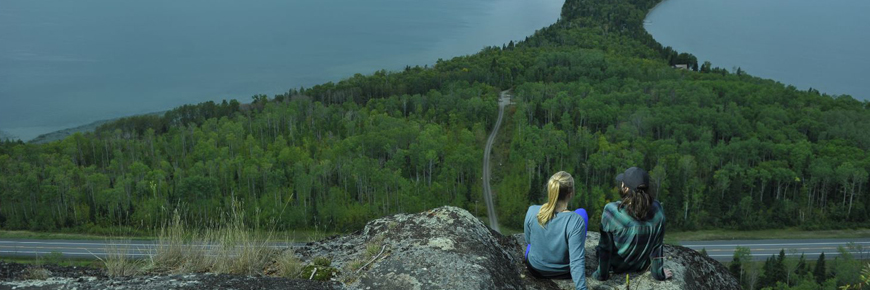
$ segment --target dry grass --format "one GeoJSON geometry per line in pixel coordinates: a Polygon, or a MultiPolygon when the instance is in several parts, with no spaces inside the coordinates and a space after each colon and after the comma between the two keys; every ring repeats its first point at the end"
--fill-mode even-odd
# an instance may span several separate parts
{"type": "Polygon", "coordinates": [[[151,264],[155,270],[179,273],[197,272],[202,270],[205,255],[201,247],[189,243],[197,238],[181,221],[180,213],[176,212],[173,217],[172,221],[161,229],[158,235],[157,244],[151,256],[151,264]]]}
{"type": "Polygon", "coordinates": [[[206,235],[213,246],[207,248],[207,260],[212,272],[251,275],[263,272],[267,263],[273,260],[277,255],[278,251],[271,247],[271,237],[268,236],[262,239],[258,239],[245,227],[240,218],[235,218],[228,226],[220,228],[206,235]]]}
{"type": "Polygon", "coordinates": [[[368,243],[366,246],[366,250],[365,255],[367,259],[375,256],[379,253],[381,249],[382,243],[378,242],[374,242],[376,243],[368,243]]]}
{"type": "Polygon", "coordinates": [[[48,270],[40,266],[34,266],[26,269],[24,274],[24,278],[30,280],[43,280],[47,279],[51,276],[51,272],[48,270]]]}
{"type": "Polygon", "coordinates": [[[43,267],[44,263],[43,257],[37,256],[33,265],[25,269],[23,276],[24,279],[31,280],[43,280],[47,279],[51,276],[51,272],[43,267]]]}
{"type": "Polygon", "coordinates": [[[114,246],[115,243],[109,242],[110,246],[106,250],[106,258],[97,258],[104,264],[108,276],[113,277],[121,277],[138,275],[144,271],[145,264],[143,260],[132,258],[126,255],[128,248],[124,246],[114,246]]]}
{"type": "Polygon", "coordinates": [[[244,224],[244,217],[242,211],[234,210],[223,222],[215,227],[203,230],[193,230],[186,227],[181,221],[180,215],[176,213],[172,221],[160,231],[156,247],[151,259],[151,264],[155,270],[176,273],[206,272],[251,275],[263,273],[267,264],[275,260],[280,252],[272,247],[272,237],[268,233],[263,237],[259,237],[244,224]]]}
{"type": "Polygon", "coordinates": [[[303,268],[303,265],[301,261],[295,254],[292,250],[286,250],[283,254],[279,256],[276,262],[277,266],[278,273],[281,277],[290,278],[299,278],[303,268]]]}
{"type": "Polygon", "coordinates": [[[342,268],[341,274],[339,280],[347,283],[351,283],[357,279],[362,268],[370,265],[379,254],[382,254],[382,250],[384,250],[384,236],[378,236],[367,242],[365,246],[365,250],[362,255],[358,258],[345,264],[342,268]]]}
{"type": "MultiPolygon", "coordinates": [[[[289,278],[308,278],[299,276],[306,268],[292,250],[283,250],[276,247],[274,231],[249,228],[245,223],[244,214],[235,203],[231,211],[224,214],[223,218],[211,223],[207,222],[198,223],[196,229],[185,225],[180,213],[176,211],[168,222],[157,231],[156,243],[146,259],[132,259],[125,255],[126,249],[106,249],[107,257],[100,259],[112,277],[134,275],[144,273],[171,273],[175,274],[194,273],[220,273],[244,275],[278,275],[289,278]]],[[[327,259],[315,259],[315,266],[328,268],[331,261],[327,259]]]]}
{"type": "Polygon", "coordinates": [[[364,261],[360,260],[355,260],[348,263],[347,264],[346,269],[349,270],[351,271],[349,272],[355,272],[362,267],[365,263],[364,261]]]}

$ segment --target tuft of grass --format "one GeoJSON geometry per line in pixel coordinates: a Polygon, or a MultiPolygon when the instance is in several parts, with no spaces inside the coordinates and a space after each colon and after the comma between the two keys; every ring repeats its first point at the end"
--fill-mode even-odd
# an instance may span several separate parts
{"type": "Polygon", "coordinates": [[[180,214],[176,211],[173,216],[173,219],[159,231],[156,245],[151,255],[151,263],[153,268],[160,270],[178,273],[195,272],[201,269],[205,257],[201,247],[190,245],[189,242],[198,238],[192,235],[182,222],[180,214]]]}
{"type": "Polygon", "coordinates": [[[359,258],[349,262],[344,265],[340,273],[339,280],[345,283],[351,283],[358,278],[358,271],[365,266],[381,253],[384,245],[384,236],[377,236],[366,243],[364,252],[359,258]]]}
{"type": "Polygon", "coordinates": [[[295,278],[301,278],[301,274],[303,267],[301,260],[297,257],[293,251],[288,249],[284,251],[284,253],[278,257],[277,264],[278,274],[282,277],[294,279],[295,278]]]}
{"type": "Polygon", "coordinates": [[[151,259],[153,268],[159,271],[166,271],[174,273],[206,272],[248,275],[264,274],[267,265],[276,260],[279,251],[272,247],[272,236],[270,232],[259,234],[254,230],[248,228],[244,222],[244,214],[234,203],[232,212],[225,214],[220,223],[216,227],[203,230],[193,230],[186,227],[182,222],[179,213],[175,213],[172,221],[159,231],[157,244],[151,259]]]}
{"type": "Polygon", "coordinates": [[[348,270],[356,272],[354,271],[356,271],[362,267],[365,263],[364,261],[359,260],[356,260],[349,262],[347,265],[348,270]]]}
{"type": "Polygon", "coordinates": [[[367,241],[363,259],[368,260],[378,255],[380,252],[384,243],[385,236],[379,235],[367,241]]]}
{"type": "Polygon", "coordinates": [[[106,250],[106,258],[98,258],[103,264],[109,277],[124,277],[137,275],[145,271],[145,263],[140,259],[135,259],[127,256],[128,248],[124,246],[116,246],[116,243],[109,242],[109,246],[106,250]]]}
{"type": "Polygon", "coordinates": [[[33,264],[29,267],[25,269],[24,273],[23,278],[29,280],[43,280],[47,279],[51,276],[51,272],[43,267],[44,263],[43,258],[37,255],[35,259],[33,264]]]}
{"type": "Polygon", "coordinates": [[[369,259],[376,256],[380,251],[382,246],[382,243],[370,243],[366,245],[366,249],[365,254],[366,258],[369,259]]]}
{"type": "Polygon", "coordinates": [[[47,279],[51,276],[51,272],[41,266],[31,266],[33,267],[29,267],[25,270],[24,277],[25,279],[30,280],[43,280],[47,279]]]}
{"type": "Polygon", "coordinates": [[[366,262],[362,260],[355,260],[345,263],[338,275],[338,280],[345,284],[349,284],[354,282],[358,277],[357,270],[359,270],[366,262]]]}
{"type": "Polygon", "coordinates": [[[277,250],[271,248],[270,244],[271,236],[264,239],[256,239],[245,226],[240,215],[233,219],[229,226],[220,228],[210,234],[211,238],[209,239],[214,245],[208,253],[209,262],[212,272],[251,275],[257,274],[263,272],[267,263],[271,261],[277,254],[277,250]]]}

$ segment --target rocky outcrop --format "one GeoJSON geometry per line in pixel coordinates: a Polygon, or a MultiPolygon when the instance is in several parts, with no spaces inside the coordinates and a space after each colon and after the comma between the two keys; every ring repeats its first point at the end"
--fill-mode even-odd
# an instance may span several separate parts
{"type": "Polygon", "coordinates": [[[465,210],[454,207],[442,207],[430,211],[414,214],[399,214],[370,221],[361,232],[309,244],[296,252],[308,261],[318,257],[330,257],[334,265],[343,273],[339,278],[350,288],[355,289],[527,289],[530,283],[519,275],[519,261],[511,252],[518,249],[502,247],[512,240],[492,231],[479,220],[465,210]],[[368,267],[356,270],[348,265],[372,262],[368,267]],[[379,257],[370,249],[385,250],[379,257]]]}
{"type": "MultiPolygon", "coordinates": [[[[522,238],[520,234],[507,237],[493,231],[467,211],[454,207],[443,207],[415,214],[400,214],[382,218],[369,222],[361,232],[308,244],[297,252],[307,260],[319,257],[330,257],[335,268],[343,269],[340,279],[351,289],[574,289],[573,280],[554,280],[533,278],[522,263],[522,238]],[[350,265],[360,265],[360,263],[370,263],[367,267],[352,271],[350,265]],[[372,249],[383,250],[382,255],[376,255],[372,249]]],[[[666,245],[665,250],[667,259],[664,265],[673,271],[675,277],[666,281],[655,281],[649,272],[630,274],[631,289],[739,289],[738,283],[723,265],[688,248],[666,245]]],[[[598,264],[593,248],[598,244],[598,234],[590,232],[587,237],[587,282],[590,289],[625,289],[625,275],[615,275],[608,281],[597,281],[590,276],[598,264]]]]}
{"type": "MultiPolygon", "coordinates": [[[[494,231],[465,210],[454,207],[441,207],[436,209],[416,214],[399,214],[374,220],[368,223],[363,230],[348,235],[332,237],[322,241],[309,243],[295,251],[308,265],[320,268],[320,273],[339,273],[329,282],[277,278],[206,274],[144,276],[110,279],[101,272],[64,267],[48,268],[52,278],[41,280],[25,280],[28,266],[0,262],[0,289],[275,289],[482,289],[574,289],[573,280],[535,279],[522,264],[523,243],[521,235],[504,236],[494,231]]],[[[723,265],[690,249],[665,245],[666,266],[674,272],[674,278],[666,281],[655,281],[648,272],[629,274],[632,289],[739,289],[737,282],[723,265]]],[[[625,275],[616,275],[609,281],[598,281],[590,277],[598,262],[593,250],[598,242],[598,233],[589,233],[587,237],[587,282],[590,289],[626,289],[625,275]]]]}
{"type": "Polygon", "coordinates": [[[74,289],[81,290],[94,289],[143,289],[147,290],[178,289],[251,289],[298,289],[302,290],[343,289],[342,285],[336,282],[327,283],[316,281],[267,277],[255,277],[204,273],[180,275],[163,275],[111,278],[107,277],[103,271],[99,269],[78,267],[67,267],[48,265],[37,267],[42,271],[47,271],[48,279],[30,279],[29,274],[34,268],[28,265],[0,262],[0,289],[74,289]]]}

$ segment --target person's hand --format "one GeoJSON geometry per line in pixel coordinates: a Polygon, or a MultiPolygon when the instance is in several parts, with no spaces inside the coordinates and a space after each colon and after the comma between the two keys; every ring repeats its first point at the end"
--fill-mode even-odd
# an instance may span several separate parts
{"type": "Polygon", "coordinates": [[[668,269],[664,269],[664,271],[665,279],[669,279],[673,277],[673,273],[669,270],[668,269]]]}

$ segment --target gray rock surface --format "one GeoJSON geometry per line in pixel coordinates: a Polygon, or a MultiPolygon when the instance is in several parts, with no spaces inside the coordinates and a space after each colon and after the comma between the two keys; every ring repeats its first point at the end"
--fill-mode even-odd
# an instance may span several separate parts
{"type": "Polygon", "coordinates": [[[114,289],[118,290],[125,289],[142,289],[146,290],[171,289],[292,289],[343,289],[339,283],[325,283],[316,281],[283,279],[271,277],[254,277],[219,274],[188,274],[186,275],[170,275],[148,276],[108,279],[100,279],[96,277],[81,277],[77,278],[57,277],[52,277],[45,280],[24,280],[0,281],[0,289],[71,289],[83,290],[114,289]]]}
{"type": "MultiPolygon", "coordinates": [[[[317,257],[330,257],[334,266],[343,273],[339,278],[348,288],[355,289],[574,289],[573,280],[536,279],[532,277],[522,262],[523,244],[522,235],[505,236],[493,231],[467,211],[454,207],[442,207],[416,214],[399,214],[374,220],[368,223],[363,230],[353,234],[335,237],[322,241],[308,244],[296,253],[309,261],[317,257]],[[349,270],[349,264],[372,263],[358,273],[349,270]],[[385,249],[381,256],[366,253],[368,248],[385,249]]],[[[688,248],[665,245],[666,259],[665,266],[673,271],[675,277],[666,281],[655,281],[649,272],[629,274],[632,289],[739,289],[738,283],[723,265],[688,248]]],[[[587,236],[587,257],[586,270],[589,289],[626,289],[625,275],[614,275],[609,281],[598,281],[590,277],[597,264],[597,257],[593,250],[599,239],[598,233],[590,232],[587,236]]]]}
{"type": "Polygon", "coordinates": [[[416,214],[400,214],[373,220],[360,232],[310,244],[297,251],[306,261],[321,256],[331,257],[333,266],[343,270],[340,278],[351,289],[527,289],[527,282],[518,275],[520,262],[511,252],[517,250],[501,246],[510,239],[495,233],[467,211],[456,207],[443,207],[416,214]],[[371,265],[355,274],[348,264],[373,261],[371,265]],[[368,247],[385,249],[383,254],[376,259],[366,254],[368,247]]]}
{"type": "Polygon", "coordinates": [[[256,277],[218,274],[155,275],[115,278],[109,278],[99,269],[76,267],[67,267],[48,265],[43,267],[50,272],[50,278],[41,280],[27,279],[27,272],[32,266],[14,263],[0,262],[0,290],[11,289],[78,289],[82,290],[91,289],[151,289],[156,290],[161,289],[273,289],[343,289],[342,285],[336,282],[327,283],[316,281],[276,278],[272,277],[256,277]]]}

